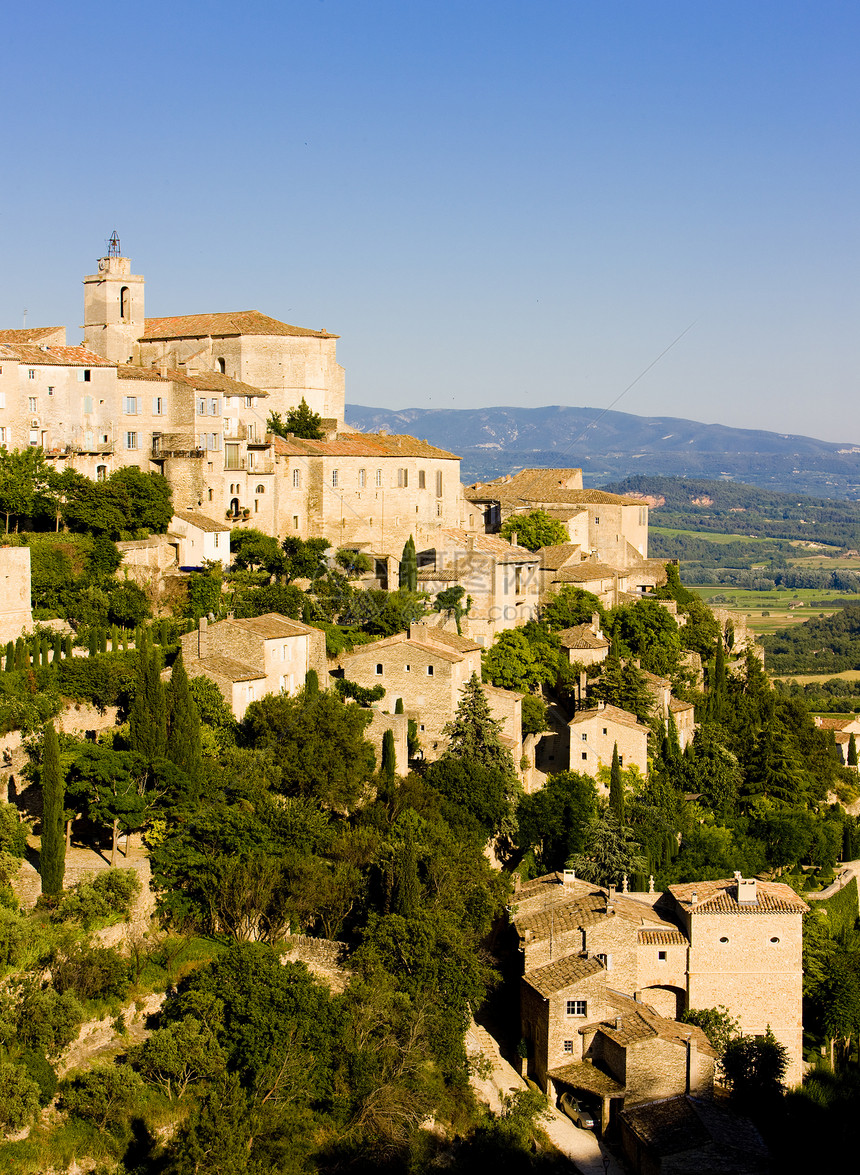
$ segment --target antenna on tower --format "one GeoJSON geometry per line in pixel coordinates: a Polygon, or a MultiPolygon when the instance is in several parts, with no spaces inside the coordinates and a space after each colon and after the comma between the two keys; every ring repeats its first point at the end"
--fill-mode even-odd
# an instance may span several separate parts
{"type": "Polygon", "coordinates": [[[114,230],[108,242],[108,257],[121,257],[120,246],[120,240],[117,234],[116,230],[114,230]]]}

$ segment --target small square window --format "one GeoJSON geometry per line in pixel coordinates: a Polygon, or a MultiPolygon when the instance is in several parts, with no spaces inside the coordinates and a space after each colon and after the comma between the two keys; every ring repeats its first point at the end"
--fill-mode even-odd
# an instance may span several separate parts
{"type": "Polygon", "coordinates": [[[667,961],[667,951],[663,950],[658,950],[658,961],[663,962],[667,961]]]}
{"type": "Polygon", "coordinates": [[[432,665],[428,665],[427,668],[427,675],[429,676],[433,676],[434,674],[434,666],[432,665]]]}
{"type": "Polygon", "coordinates": [[[577,999],[571,999],[566,1001],[566,1015],[573,1016],[586,1016],[587,1003],[585,1000],[577,999]]]}
{"type": "Polygon", "coordinates": [[[31,380],[35,380],[36,376],[36,372],[35,369],[28,369],[28,378],[31,380]]]}
{"type": "Polygon", "coordinates": [[[582,733],[581,737],[581,741],[583,742],[587,742],[587,733],[582,733]]]}
{"type": "Polygon", "coordinates": [[[605,737],[608,733],[608,729],[604,727],[603,729],[602,727],[602,733],[605,737]]]}
{"type": "Polygon", "coordinates": [[[409,672],[411,670],[411,666],[407,663],[404,667],[405,672],[409,672]]]}
{"type": "Polygon", "coordinates": [[[587,752],[582,752],[581,755],[581,759],[584,761],[588,760],[587,759],[587,752]]]}
{"type": "Polygon", "coordinates": [[[573,1054],[573,1040],[563,1040],[563,1052],[566,1054],[573,1054]]]}
{"type": "Polygon", "coordinates": [[[377,663],[375,670],[376,675],[383,675],[383,663],[377,663]]]}
{"type": "Polygon", "coordinates": [[[54,386],[48,386],[48,387],[47,391],[49,396],[53,396],[55,390],[54,386]]]}
{"type": "Polygon", "coordinates": [[[426,489],[426,474],[424,470],[420,470],[418,476],[419,481],[418,486],[419,489],[426,489]]]}

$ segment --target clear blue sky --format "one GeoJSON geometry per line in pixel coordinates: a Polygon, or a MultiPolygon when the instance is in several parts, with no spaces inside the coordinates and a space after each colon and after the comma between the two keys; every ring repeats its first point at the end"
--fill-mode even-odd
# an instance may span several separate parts
{"type": "Polygon", "coordinates": [[[390,407],[566,404],[605,407],[691,322],[697,324],[616,407],[637,414],[662,414],[858,442],[858,277],[860,8],[849,0],[665,0],[472,1],[283,0],[251,4],[182,2],[120,5],[98,2],[8,7],[3,24],[0,324],[14,326],[66,323],[75,342],[82,317],[81,276],[92,271],[113,228],[147,284],[148,315],[254,308],[291,322],[338,332],[349,401],[390,407]]]}

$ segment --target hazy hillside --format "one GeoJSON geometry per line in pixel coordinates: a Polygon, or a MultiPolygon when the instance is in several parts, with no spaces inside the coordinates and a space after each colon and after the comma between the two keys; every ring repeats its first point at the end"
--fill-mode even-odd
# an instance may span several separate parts
{"type": "Polygon", "coordinates": [[[860,498],[860,444],[824,442],[813,438],[756,430],[737,429],[668,417],[645,417],[580,407],[498,408],[447,410],[409,409],[398,411],[347,405],[346,422],[363,431],[409,432],[461,455],[465,481],[487,479],[523,466],[581,465],[590,485],[599,485],[637,473],[732,479],[777,490],[840,498],[860,498]]]}

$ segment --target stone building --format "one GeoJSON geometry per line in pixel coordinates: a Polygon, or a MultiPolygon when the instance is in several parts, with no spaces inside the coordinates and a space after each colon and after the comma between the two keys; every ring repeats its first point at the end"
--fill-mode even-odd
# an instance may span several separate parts
{"type": "MultiPolygon", "coordinates": [[[[481,678],[481,648],[474,641],[436,627],[414,623],[408,632],[356,647],[339,657],[339,666],[346,678],[366,688],[382,685],[385,690],[384,706],[393,711],[398,701],[402,700],[405,714],[417,723],[425,760],[439,759],[448,743],[443,729],[454,717],[460,704],[462,689],[474,674],[481,678]]],[[[522,733],[522,694],[483,684],[483,688],[491,714],[501,725],[501,739],[510,751],[518,769],[523,754],[522,733]]]]}
{"type": "Polygon", "coordinates": [[[465,497],[480,514],[487,532],[497,531],[508,518],[540,509],[550,512],[569,511],[568,518],[575,519],[581,513],[587,517],[587,533],[584,519],[568,527],[571,541],[581,546],[583,555],[621,570],[633,566],[647,558],[648,506],[637,500],[594,489],[583,489],[581,469],[524,469],[518,473],[486,483],[476,483],[465,488],[465,497]]]}
{"type": "Polygon", "coordinates": [[[565,875],[552,874],[527,883],[515,893],[511,915],[522,961],[521,1033],[529,1045],[529,1069],[543,1089],[560,1093],[564,1088],[602,1097],[606,1114],[614,1097],[635,1100],[706,1090],[713,1078],[713,1052],[689,1026],[676,1023],[684,1009],[726,1006],[746,1034],[763,1034],[768,1026],[789,1051],[788,1084],[798,1083],[802,1075],[802,915],[807,908],[788,885],[741,878],[674,886],[664,893],[617,893],[565,875]],[[693,1058],[685,1041],[688,1034],[696,1044],[693,1058]],[[641,1052],[638,1043],[651,1041],[641,1052]]]}
{"type": "Polygon", "coordinates": [[[0,644],[4,645],[10,640],[14,641],[27,630],[32,628],[30,551],[28,547],[0,546],[0,644]]]}
{"type": "Polygon", "coordinates": [[[294,695],[303,687],[308,670],[314,669],[323,683],[326,679],[325,637],[322,631],[274,613],[247,619],[228,619],[209,624],[205,618],[200,621],[198,629],[181,637],[183,660],[190,677],[205,675],[217,684],[237,720],[241,720],[249,704],[267,694],[286,692],[294,695]]]}
{"type": "Polygon", "coordinates": [[[570,770],[584,773],[596,778],[600,767],[611,767],[614,747],[617,745],[621,766],[625,769],[635,765],[643,775],[647,773],[648,738],[649,727],[639,722],[635,715],[611,705],[600,704],[597,709],[577,711],[570,722],[570,770]]]}
{"type": "Polygon", "coordinates": [[[168,533],[170,537],[176,539],[178,565],[181,570],[200,569],[205,562],[219,563],[225,568],[230,562],[230,527],[222,522],[217,522],[205,515],[189,509],[172,517],[168,533]]]}
{"type": "Polygon", "coordinates": [[[434,595],[456,584],[465,588],[464,603],[471,599],[471,607],[461,623],[465,633],[482,646],[490,646],[498,633],[524,624],[538,617],[539,595],[538,557],[526,548],[510,543],[498,536],[472,533],[462,529],[447,528],[442,531],[435,546],[418,552],[419,589],[434,595]]]}
{"type": "Polygon", "coordinates": [[[601,631],[599,615],[595,613],[589,623],[562,630],[557,633],[562,649],[564,649],[570,663],[583,665],[602,664],[609,654],[610,644],[601,631]]]}

